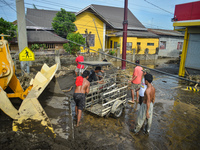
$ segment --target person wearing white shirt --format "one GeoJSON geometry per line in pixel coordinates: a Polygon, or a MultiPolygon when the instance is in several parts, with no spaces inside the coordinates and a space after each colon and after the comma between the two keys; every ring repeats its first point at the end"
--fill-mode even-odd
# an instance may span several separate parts
{"type": "Polygon", "coordinates": [[[150,70],[146,69],[141,70],[143,71],[143,77],[141,82],[141,86],[139,92],[139,104],[141,105],[143,101],[144,97],[144,93],[147,87],[147,85],[145,85],[145,83],[144,76],[148,73],[150,73],[150,70]]]}

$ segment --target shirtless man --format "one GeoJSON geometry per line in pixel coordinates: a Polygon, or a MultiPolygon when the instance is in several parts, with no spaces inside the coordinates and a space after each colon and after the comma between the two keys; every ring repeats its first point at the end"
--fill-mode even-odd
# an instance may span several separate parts
{"type": "Polygon", "coordinates": [[[82,75],[83,76],[78,76],[76,79],[76,83],[75,81],[76,86],[73,97],[74,97],[74,100],[76,104],[75,109],[76,114],[77,118],[77,125],[75,126],[79,126],[80,125],[80,121],[82,113],[83,108],[84,110],[85,104],[85,93],[89,93],[90,83],[87,79],[89,78],[90,72],[86,70],[85,70],[82,75]]]}
{"type": "Polygon", "coordinates": [[[145,134],[149,135],[150,130],[152,121],[153,113],[153,105],[155,101],[155,89],[151,83],[153,80],[153,78],[151,74],[147,74],[143,77],[145,78],[145,83],[147,86],[147,88],[144,94],[144,100],[138,112],[137,123],[136,128],[135,126],[134,132],[137,133],[139,132],[144,122],[146,121],[146,122],[143,129],[145,134]]]}

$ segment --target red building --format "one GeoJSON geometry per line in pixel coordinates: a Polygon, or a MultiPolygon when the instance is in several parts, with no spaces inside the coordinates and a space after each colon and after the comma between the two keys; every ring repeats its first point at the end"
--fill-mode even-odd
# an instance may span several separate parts
{"type": "Polygon", "coordinates": [[[186,69],[189,74],[200,74],[200,26],[200,1],[196,1],[196,2],[181,4],[175,6],[175,11],[173,21],[173,25],[175,30],[179,30],[185,32],[183,48],[182,52],[180,65],[179,72],[179,76],[184,76],[186,69]]]}

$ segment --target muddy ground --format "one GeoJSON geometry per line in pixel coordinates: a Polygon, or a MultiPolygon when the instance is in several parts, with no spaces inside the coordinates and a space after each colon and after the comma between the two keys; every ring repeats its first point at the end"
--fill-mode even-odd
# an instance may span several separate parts
{"type": "MultiPolygon", "coordinates": [[[[120,118],[116,119],[112,117],[106,118],[97,116],[88,112],[83,112],[82,125],[77,128],[75,127],[71,137],[66,140],[58,136],[55,139],[49,138],[44,134],[36,135],[19,132],[12,132],[11,129],[6,122],[11,122],[12,120],[1,113],[0,134],[0,149],[75,149],[111,149],[115,150],[142,149],[199,149],[200,130],[199,126],[200,122],[200,92],[187,91],[183,90],[186,87],[187,83],[178,79],[154,72],[151,72],[154,77],[153,85],[156,87],[156,98],[154,106],[153,121],[149,137],[140,132],[139,135],[135,136],[132,131],[134,128],[139,106],[127,103],[125,110],[120,118]]],[[[174,74],[178,74],[178,63],[168,64],[161,61],[159,62],[142,62],[144,65],[174,74]]],[[[73,71],[68,71],[67,74],[58,78],[61,89],[65,90],[70,88],[75,82],[73,71]]],[[[72,110],[73,124],[76,122],[74,108],[74,102],[70,101],[72,110]]],[[[66,96],[70,99],[73,93],[74,88],[69,92],[65,92],[66,96]]],[[[133,66],[129,65],[126,70],[132,75],[133,66]]],[[[130,91],[128,94],[128,100],[130,97],[130,91]]],[[[121,64],[115,63],[116,67],[121,64]]]]}

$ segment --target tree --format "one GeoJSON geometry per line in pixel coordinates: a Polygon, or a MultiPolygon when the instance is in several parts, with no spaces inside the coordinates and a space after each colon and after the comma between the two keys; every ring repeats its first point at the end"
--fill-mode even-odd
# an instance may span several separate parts
{"type": "Polygon", "coordinates": [[[66,38],[68,34],[68,33],[76,31],[75,30],[75,24],[73,23],[76,19],[76,18],[75,14],[68,12],[65,10],[61,8],[61,12],[60,10],[53,19],[52,25],[55,32],[60,36],[64,38],[66,38]]]}
{"type": "Polygon", "coordinates": [[[10,40],[14,37],[16,36],[16,30],[17,26],[16,26],[10,22],[9,22],[5,20],[1,17],[0,20],[0,34],[4,33],[2,34],[6,35],[10,35],[10,37],[5,37],[5,39],[10,40]]]}
{"type": "Polygon", "coordinates": [[[71,54],[76,54],[79,50],[80,52],[80,46],[78,45],[79,44],[82,45],[85,45],[85,38],[83,38],[83,36],[79,33],[69,33],[67,36],[67,38],[69,41],[70,42],[63,44],[63,48],[68,52],[71,54]],[[76,43],[79,43],[77,44],[74,44],[76,43]],[[72,42],[71,42],[70,41],[74,41],[72,42]],[[76,42],[74,43],[73,42],[76,42]]]}

